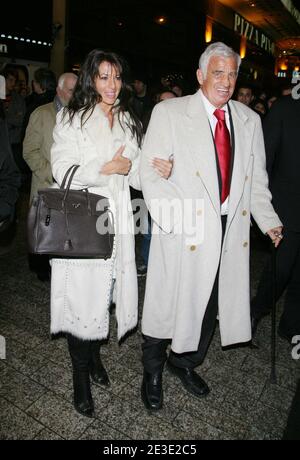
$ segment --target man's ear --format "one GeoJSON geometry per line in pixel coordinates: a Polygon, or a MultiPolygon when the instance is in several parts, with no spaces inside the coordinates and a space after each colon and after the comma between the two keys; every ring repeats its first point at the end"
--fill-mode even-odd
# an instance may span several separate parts
{"type": "Polygon", "coordinates": [[[197,79],[200,85],[202,85],[204,81],[203,73],[202,73],[201,69],[197,69],[196,76],[197,74],[197,79]]]}

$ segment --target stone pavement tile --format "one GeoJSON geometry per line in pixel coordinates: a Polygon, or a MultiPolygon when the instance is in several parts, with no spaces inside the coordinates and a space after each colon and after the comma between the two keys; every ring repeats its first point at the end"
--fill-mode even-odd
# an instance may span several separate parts
{"type": "Polygon", "coordinates": [[[101,421],[105,420],[106,423],[113,428],[120,431],[126,435],[130,437],[130,428],[135,419],[138,417],[142,410],[139,403],[134,401],[129,402],[117,396],[111,395],[111,399],[107,407],[103,409],[99,415],[99,420],[101,421]]]}
{"type": "Polygon", "coordinates": [[[108,360],[116,362],[117,361],[122,360],[122,358],[130,348],[125,342],[121,345],[117,344],[119,343],[114,339],[110,338],[107,343],[103,344],[101,347],[100,353],[104,363],[105,364],[108,360]]]}
{"type": "Polygon", "coordinates": [[[128,351],[121,356],[119,357],[118,362],[122,365],[126,367],[128,367],[137,372],[140,373],[142,372],[142,364],[141,359],[142,355],[141,350],[138,354],[135,349],[129,348],[128,351]]]}
{"type": "Polygon", "coordinates": [[[107,425],[102,420],[97,420],[89,426],[79,439],[82,440],[130,440],[131,438],[107,425]]]}
{"type": "Polygon", "coordinates": [[[173,425],[170,421],[168,422],[160,419],[153,414],[149,413],[145,411],[131,424],[129,433],[132,439],[139,440],[180,440],[187,439],[187,433],[179,429],[173,425]]]}
{"type": "Polygon", "coordinates": [[[9,401],[22,410],[26,410],[31,404],[39,399],[46,391],[45,387],[37,383],[31,379],[20,373],[12,368],[9,368],[7,371],[5,376],[1,378],[0,385],[0,396],[5,397],[9,401]]]}
{"type": "Polygon", "coordinates": [[[60,397],[49,392],[43,396],[27,410],[27,414],[33,417],[49,429],[60,436],[65,439],[78,439],[93,421],[92,419],[82,416],[75,411],[72,404],[60,397]]]}
{"type": "MultiPolygon", "coordinates": [[[[243,363],[247,356],[248,351],[247,347],[243,346],[238,348],[230,349],[223,349],[218,347],[214,352],[207,356],[207,358],[211,359],[213,365],[221,366],[225,365],[226,366],[230,366],[235,369],[240,369],[243,363]]],[[[205,360],[204,363],[205,365],[205,360]]]]}
{"type": "MultiPolygon", "coordinates": [[[[26,326],[25,328],[19,325],[12,323],[11,320],[0,320],[0,332],[7,340],[7,347],[9,346],[10,340],[18,342],[22,344],[24,349],[28,350],[35,347],[43,341],[43,338],[37,337],[33,334],[28,332],[28,327],[26,326]]],[[[18,346],[18,344],[15,345],[18,346]]]]}
{"type": "Polygon", "coordinates": [[[265,377],[263,376],[259,377],[251,375],[247,373],[233,368],[228,366],[223,365],[221,366],[217,366],[207,371],[206,377],[207,381],[214,382],[229,388],[239,390],[243,390],[247,392],[253,396],[258,396],[262,393],[265,383],[265,377]]]}
{"type": "Polygon", "coordinates": [[[222,408],[218,409],[214,407],[208,403],[207,399],[193,398],[195,399],[186,401],[184,408],[184,411],[188,413],[192,416],[200,419],[231,436],[235,439],[243,439],[246,433],[247,429],[247,425],[242,420],[238,420],[234,417],[231,417],[227,414],[222,411],[222,408]]]}
{"type": "MultiPolygon", "coordinates": [[[[117,380],[122,381],[126,383],[131,383],[136,380],[137,377],[141,375],[141,370],[139,373],[135,370],[134,370],[127,366],[123,365],[119,362],[115,362],[109,361],[107,365],[105,364],[108,373],[110,378],[117,380]]],[[[104,363],[104,359],[103,362],[104,363]]]]}
{"type": "Polygon", "coordinates": [[[266,436],[278,436],[283,433],[284,429],[286,425],[288,414],[258,402],[258,403],[251,408],[247,413],[246,417],[250,426],[255,428],[266,436]]]}
{"type": "Polygon", "coordinates": [[[251,411],[257,404],[259,399],[259,395],[254,395],[248,392],[247,389],[241,388],[238,389],[234,388],[229,388],[225,397],[223,401],[220,405],[220,409],[225,413],[239,420],[243,420],[249,411],[251,411]]]}
{"type": "Polygon", "coordinates": [[[45,357],[48,361],[61,366],[67,370],[67,371],[71,372],[72,367],[71,363],[71,359],[68,351],[65,339],[53,340],[49,339],[45,341],[35,348],[35,352],[45,357]]]}
{"type": "Polygon", "coordinates": [[[265,405],[270,406],[283,412],[289,413],[290,408],[294,397],[294,392],[291,391],[273,384],[268,384],[264,390],[260,398],[260,402],[265,405]]]}
{"type": "Polygon", "coordinates": [[[1,416],[0,431],[0,440],[29,440],[34,438],[36,434],[40,432],[44,427],[39,423],[35,420],[9,402],[4,399],[5,398],[0,397],[0,412],[1,416]]]}
{"type": "Polygon", "coordinates": [[[38,353],[35,349],[29,349],[23,344],[9,338],[7,341],[7,363],[16,370],[30,377],[32,376],[32,374],[44,366],[46,362],[46,358],[42,355],[38,353]]]}
{"type": "MultiPolygon", "coordinates": [[[[270,375],[271,369],[270,360],[263,359],[261,356],[251,356],[249,355],[245,361],[242,367],[242,371],[247,372],[251,375],[261,376],[264,375],[268,379],[270,375]]],[[[290,390],[295,392],[297,387],[297,381],[300,376],[300,369],[287,368],[277,364],[276,367],[277,384],[290,390]]]]}
{"type": "Polygon", "coordinates": [[[32,379],[39,383],[50,390],[58,395],[63,396],[73,386],[72,377],[72,373],[60,365],[57,365],[49,361],[40,369],[36,372],[32,374],[32,379]]]}
{"type": "Polygon", "coordinates": [[[207,423],[203,420],[192,415],[182,410],[177,416],[173,422],[173,425],[179,429],[187,433],[190,439],[201,440],[213,440],[232,439],[228,434],[207,423]]]}
{"type": "Polygon", "coordinates": [[[63,440],[63,438],[57,434],[52,431],[48,429],[45,428],[39,432],[34,438],[34,440],[47,440],[45,441],[52,440],[63,440]]]}

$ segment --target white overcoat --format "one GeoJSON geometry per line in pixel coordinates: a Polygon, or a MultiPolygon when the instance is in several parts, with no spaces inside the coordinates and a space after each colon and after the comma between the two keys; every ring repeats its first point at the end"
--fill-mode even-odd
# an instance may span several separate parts
{"type": "Polygon", "coordinates": [[[227,224],[223,245],[221,241],[222,235],[219,186],[213,137],[200,93],[190,96],[164,101],[154,108],[143,146],[140,167],[142,191],[154,222],[149,261],[142,325],[142,333],[151,337],[172,339],[172,350],[177,353],[194,351],[198,348],[203,318],[220,262],[219,287],[219,321],[222,346],[249,341],[251,337],[249,277],[249,245],[250,215],[251,213],[263,233],[282,224],[272,207],[265,164],[264,140],[259,116],[245,105],[233,101],[229,101],[235,138],[234,158],[227,224]],[[173,172],[168,181],[154,174],[149,160],[155,156],[167,159],[172,153],[174,160],[173,172]],[[172,214],[162,204],[162,199],[176,204],[172,214]]]}
{"type": "MultiPolygon", "coordinates": [[[[51,153],[52,174],[59,186],[68,168],[74,164],[80,165],[73,179],[72,188],[78,189],[89,188],[89,191],[109,198],[115,221],[115,246],[112,258],[108,260],[92,259],[52,259],[51,296],[51,333],[68,332],[77,337],[88,340],[104,339],[108,336],[109,326],[109,313],[108,309],[111,297],[112,279],[116,279],[113,297],[116,303],[116,312],[119,339],[136,326],[138,315],[138,298],[133,221],[129,185],[140,190],[139,171],[140,152],[137,143],[124,123],[125,131],[121,127],[116,114],[112,130],[107,118],[101,109],[97,106],[82,128],[80,116],[76,114],[71,125],[68,121],[68,117],[63,118],[62,111],[58,114],[53,136],[54,142],[51,153]],[[101,167],[111,160],[121,145],[126,145],[123,155],[132,161],[132,169],[128,176],[117,175],[107,176],[100,174],[101,167]],[[122,216],[123,228],[120,232],[120,216],[122,216]]],[[[124,114],[123,121],[129,120],[129,114],[124,114]]],[[[88,234],[84,236],[88,239],[88,234]]]]}

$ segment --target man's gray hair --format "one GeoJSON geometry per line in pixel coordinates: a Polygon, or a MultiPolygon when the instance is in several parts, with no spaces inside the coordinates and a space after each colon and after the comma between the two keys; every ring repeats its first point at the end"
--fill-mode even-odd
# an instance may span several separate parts
{"type": "Polygon", "coordinates": [[[61,75],[60,76],[58,80],[58,85],[57,85],[59,89],[63,90],[64,88],[65,80],[69,78],[78,80],[77,79],[77,75],[73,73],[69,72],[68,73],[64,73],[61,75]]]}
{"type": "Polygon", "coordinates": [[[241,63],[241,59],[238,53],[237,53],[231,48],[225,44],[221,42],[217,42],[208,46],[205,50],[200,57],[199,64],[199,68],[202,72],[204,80],[206,78],[208,65],[210,58],[214,56],[222,56],[228,58],[232,57],[236,59],[237,67],[238,71],[241,63]]]}

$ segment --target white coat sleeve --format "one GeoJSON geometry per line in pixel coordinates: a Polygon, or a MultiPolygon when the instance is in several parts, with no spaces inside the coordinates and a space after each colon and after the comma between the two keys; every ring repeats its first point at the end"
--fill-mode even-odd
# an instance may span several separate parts
{"type": "Polygon", "coordinates": [[[268,187],[268,177],[266,169],[266,161],[264,140],[260,117],[258,115],[254,131],[253,148],[254,162],[251,195],[251,212],[258,226],[264,234],[269,230],[282,225],[282,224],[271,203],[272,197],[271,193],[268,187]]]}
{"type": "Polygon", "coordinates": [[[182,218],[182,205],[180,189],[172,180],[172,176],[167,180],[161,177],[150,164],[150,160],[155,157],[168,160],[170,156],[174,154],[173,136],[172,133],[174,127],[171,126],[169,115],[164,103],[161,103],[154,107],[143,145],[142,149],[140,171],[141,185],[145,201],[154,222],[166,233],[171,233],[177,223],[181,222],[182,218]]]}

